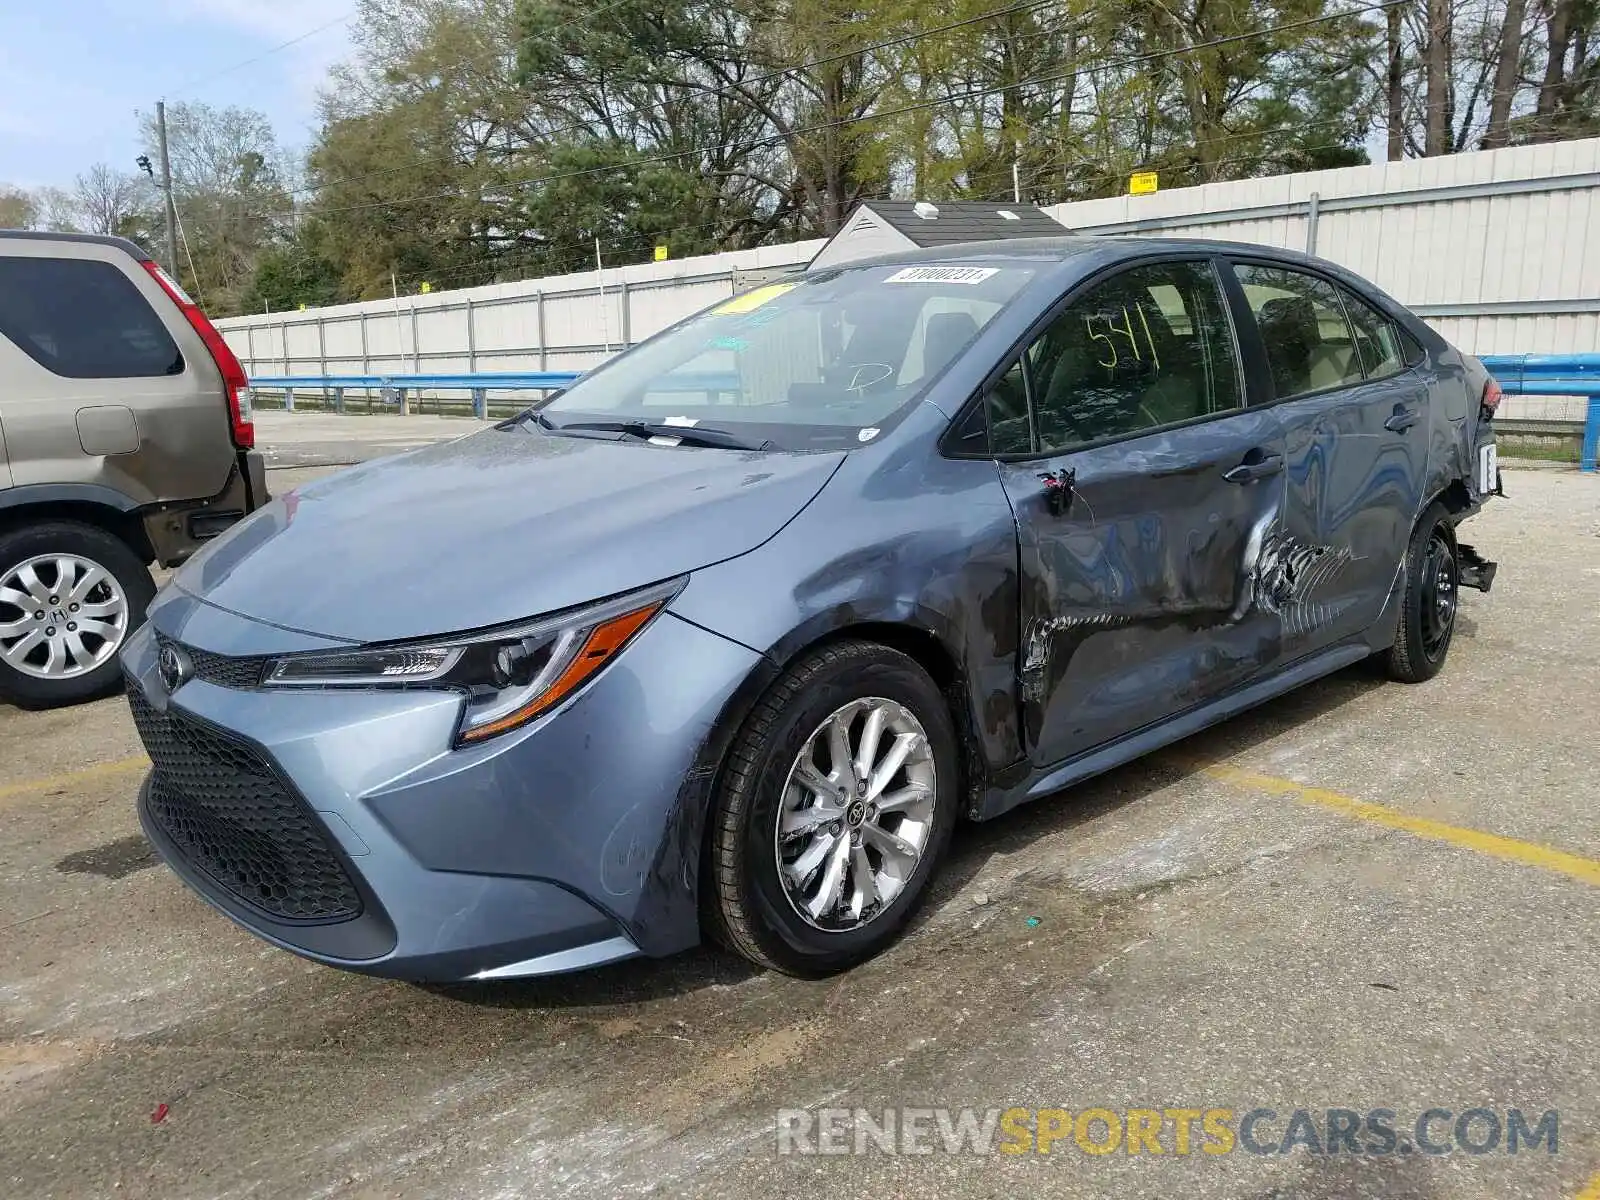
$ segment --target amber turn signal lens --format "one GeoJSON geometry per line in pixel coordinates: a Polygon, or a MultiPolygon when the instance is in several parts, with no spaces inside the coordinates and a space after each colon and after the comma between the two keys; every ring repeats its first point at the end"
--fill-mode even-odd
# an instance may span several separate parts
{"type": "Polygon", "coordinates": [[[660,601],[607,620],[590,630],[568,662],[551,684],[521,707],[494,721],[461,731],[460,740],[462,744],[478,742],[523,725],[557,705],[580,687],[620,652],[637,632],[660,610],[665,601],[660,601]]]}

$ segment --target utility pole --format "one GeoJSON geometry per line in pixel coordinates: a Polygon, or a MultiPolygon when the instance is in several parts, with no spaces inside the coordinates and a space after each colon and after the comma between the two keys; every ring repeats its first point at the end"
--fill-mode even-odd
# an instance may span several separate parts
{"type": "Polygon", "coordinates": [[[178,279],[177,218],[172,184],[164,101],[158,100],[156,106],[160,166],[162,177],[162,187],[165,199],[165,217],[168,252],[168,268],[174,279],[178,279]]]}

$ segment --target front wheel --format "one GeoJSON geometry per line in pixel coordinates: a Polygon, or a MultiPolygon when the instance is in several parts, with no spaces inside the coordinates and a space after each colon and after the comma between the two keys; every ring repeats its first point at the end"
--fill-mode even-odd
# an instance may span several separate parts
{"type": "Polygon", "coordinates": [[[47,708],[87,701],[114,693],[122,682],[117,656],[130,634],[140,626],[155,589],[147,568],[123,542],[101,529],[76,522],[58,521],[27,527],[0,537],[0,698],[25,708],[47,708]]]}
{"type": "Polygon", "coordinates": [[[1433,678],[1442,668],[1454,635],[1459,596],[1459,562],[1453,525],[1444,506],[1435,503],[1426,511],[1412,533],[1405,562],[1405,584],[1397,638],[1389,652],[1386,665],[1390,677],[1400,682],[1417,683],[1433,678]]]}
{"type": "Polygon", "coordinates": [[[910,657],[879,644],[844,641],[815,651],[786,672],[757,705],[733,745],[712,818],[708,911],[713,933],[755,964],[802,976],[820,976],[846,969],[880,952],[896,937],[914,912],[950,837],[960,793],[955,733],[946,701],[928,674],[910,657]]]}

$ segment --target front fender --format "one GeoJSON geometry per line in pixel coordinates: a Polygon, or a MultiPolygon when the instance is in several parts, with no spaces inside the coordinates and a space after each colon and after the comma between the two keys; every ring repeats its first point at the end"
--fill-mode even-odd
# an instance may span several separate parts
{"type": "Polygon", "coordinates": [[[1022,757],[1016,677],[1019,648],[1018,552],[1015,520],[992,461],[925,458],[910,447],[889,459],[853,455],[818,499],[775,539],[748,554],[696,572],[671,609],[681,617],[743,644],[780,666],[820,640],[855,627],[890,625],[935,640],[954,670],[972,740],[985,773],[994,774],[1022,757]]]}

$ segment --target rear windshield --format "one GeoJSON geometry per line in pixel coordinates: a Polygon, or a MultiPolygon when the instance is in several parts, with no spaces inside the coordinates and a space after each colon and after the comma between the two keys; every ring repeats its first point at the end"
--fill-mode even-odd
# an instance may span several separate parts
{"type": "Polygon", "coordinates": [[[919,396],[1034,276],[1031,267],[963,263],[959,265],[871,266],[821,272],[754,289],[702,313],[597,369],[540,410],[557,425],[586,414],[611,419],[716,426],[787,450],[859,445],[864,431],[880,427],[919,396]]]}
{"type": "Polygon", "coordinates": [[[86,379],[154,377],[181,374],[185,366],[180,352],[164,325],[134,283],[112,263],[92,260],[0,256],[0,332],[38,363],[58,376],[86,379]]]}

